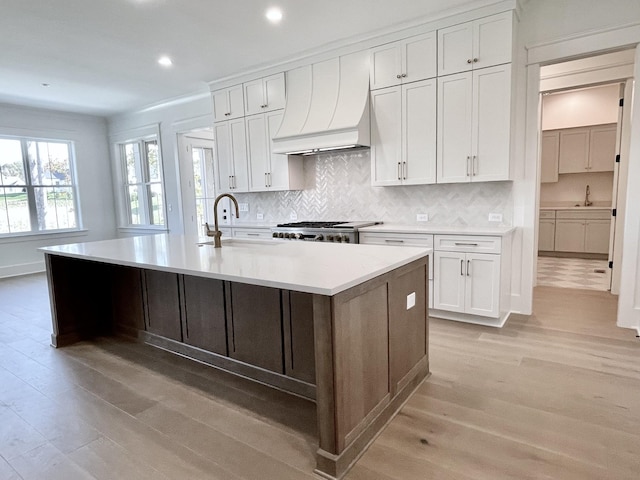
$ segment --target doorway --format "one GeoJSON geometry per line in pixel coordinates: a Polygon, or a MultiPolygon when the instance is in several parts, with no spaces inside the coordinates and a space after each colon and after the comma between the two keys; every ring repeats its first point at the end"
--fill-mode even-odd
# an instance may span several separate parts
{"type": "Polygon", "coordinates": [[[540,138],[541,142],[541,169],[539,190],[537,284],[565,288],[574,288],[611,291],[614,274],[615,236],[621,233],[622,225],[617,224],[616,209],[619,197],[619,182],[626,184],[626,177],[621,176],[618,162],[620,157],[625,86],[624,78],[606,79],[607,63],[627,62],[633,66],[633,51],[598,56],[551,65],[540,69],[541,116],[540,138]],[[598,72],[590,76],[584,72],[590,68],[598,72]]]}

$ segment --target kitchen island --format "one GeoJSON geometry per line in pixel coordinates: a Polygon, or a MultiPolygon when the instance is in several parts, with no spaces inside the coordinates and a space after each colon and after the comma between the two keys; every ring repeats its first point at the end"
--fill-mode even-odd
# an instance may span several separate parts
{"type": "Polygon", "coordinates": [[[58,347],[103,335],[121,334],[316,401],[318,428],[317,473],[327,478],[341,478],[429,372],[428,355],[427,281],[429,249],[266,240],[260,241],[229,239],[220,250],[195,237],[164,234],[44,248],[52,308],[53,328],[52,345],[58,347]]]}

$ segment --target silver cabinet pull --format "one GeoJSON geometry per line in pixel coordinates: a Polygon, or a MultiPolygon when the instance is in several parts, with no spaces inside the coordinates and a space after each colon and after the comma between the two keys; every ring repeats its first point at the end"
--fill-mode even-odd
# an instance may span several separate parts
{"type": "Polygon", "coordinates": [[[398,180],[400,180],[402,179],[401,168],[401,162],[398,162],[398,167],[397,174],[398,180]]]}
{"type": "Polygon", "coordinates": [[[395,78],[400,79],[401,77],[401,75],[399,74],[395,76],[397,77],[395,78]]]}
{"type": "Polygon", "coordinates": [[[233,188],[232,183],[232,176],[229,176],[229,182],[228,180],[229,185],[229,189],[232,189],[233,188]]]}
{"type": "Polygon", "coordinates": [[[473,58],[473,63],[477,63],[478,62],[478,58],[473,58]]]}
{"type": "Polygon", "coordinates": [[[248,233],[245,235],[249,236],[253,236],[256,237],[261,235],[258,233],[248,233]]]}
{"type": "Polygon", "coordinates": [[[471,64],[472,63],[472,59],[467,59],[467,64],[471,64]]]}
{"type": "Polygon", "coordinates": [[[385,242],[390,243],[404,243],[404,240],[400,239],[385,239],[385,242]]]}
{"type": "Polygon", "coordinates": [[[467,276],[470,276],[470,260],[467,260],[467,276]]]}
{"type": "Polygon", "coordinates": [[[403,178],[406,179],[407,179],[407,162],[403,162],[403,178]]]}
{"type": "Polygon", "coordinates": [[[268,179],[267,175],[269,174],[265,173],[264,174],[264,181],[265,187],[268,187],[268,179]]]}
{"type": "Polygon", "coordinates": [[[477,165],[477,157],[475,154],[472,159],[472,172],[473,176],[477,175],[476,167],[477,165]]]}
{"type": "Polygon", "coordinates": [[[470,156],[467,156],[466,159],[466,176],[470,176],[470,156]]]}
{"type": "Polygon", "coordinates": [[[460,261],[460,272],[461,276],[464,276],[463,269],[464,261],[462,258],[460,261]]]}
{"type": "Polygon", "coordinates": [[[453,243],[457,246],[478,246],[478,243],[474,243],[460,242],[455,242],[453,243]]]}
{"type": "Polygon", "coordinates": [[[402,78],[406,78],[407,76],[406,72],[405,74],[404,72],[401,76],[402,78]]]}
{"type": "Polygon", "coordinates": [[[270,171],[268,174],[269,186],[270,188],[272,185],[272,179],[270,171]]]}

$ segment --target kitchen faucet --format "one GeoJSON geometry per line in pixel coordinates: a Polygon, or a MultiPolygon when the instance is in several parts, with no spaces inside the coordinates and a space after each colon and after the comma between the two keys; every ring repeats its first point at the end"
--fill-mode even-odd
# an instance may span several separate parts
{"type": "Polygon", "coordinates": [[[587,184],[586,188],[584,206],[586,206],[587,207],[592,205],[594,203],[589,200],[590,192],[590,186],[588,185],[587,184]]]}
{"type": "Polygon", "coordinates": [[[207,236],[214,236],[214,248],[221,248],[221,238],[222,232],[220,232],[218,225],[218,212],[217,207],[219,202],[223,197],[227,197],[231,199],[235,205],[236,213],[236,218],[240,217],[239,216],[239,208],[237,200],[231,194],[225,193],[216,197],[213,208],[214,214],[214,231],[211,230],[208,223],[205,223],[207,236]]]}

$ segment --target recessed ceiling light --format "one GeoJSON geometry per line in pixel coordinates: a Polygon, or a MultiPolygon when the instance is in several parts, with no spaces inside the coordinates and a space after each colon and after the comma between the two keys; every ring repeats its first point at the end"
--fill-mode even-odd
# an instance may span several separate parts
{"type": "Polygon", "coordinates": [[[282,19],[283,15],[282,11],[278,8],[277,7],[273,7],[269,9],[268,9],[266,13],[266,17],[270,22],[275,23],[279,23],[282,19]]]}
{"type": "Polygon", "coordinates": [[[163,66],[165,67],[169,67],[172,66],[173,62],[168,56],[163,56],[158,59],[158,63],[163,66]]]}

